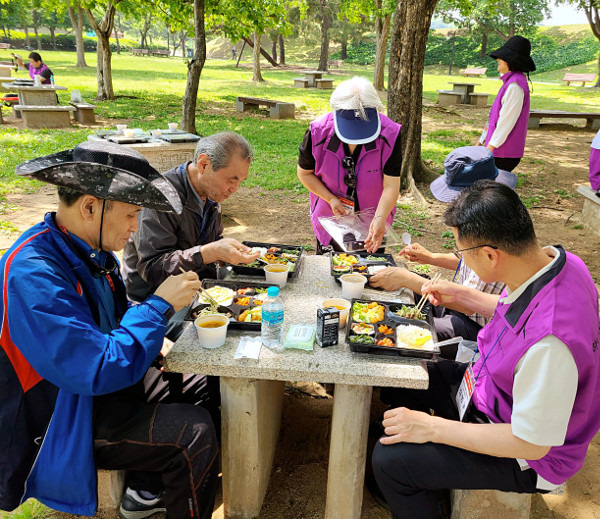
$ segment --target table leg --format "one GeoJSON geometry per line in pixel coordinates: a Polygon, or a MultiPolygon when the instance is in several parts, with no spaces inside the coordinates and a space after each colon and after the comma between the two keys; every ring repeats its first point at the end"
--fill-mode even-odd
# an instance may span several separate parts
{"type": "Polygon", "coordinates": [[[271,471],[281,420],[285,382],[277,381],[221,377],[220,381],[222,406],[222,463],[224,514],[226,518],[253,518],[258,516],[265,496],[271,471]]]}
{"type": "Polygon", "coordinates": [[[305,77],[308,82],[308,87],[315,87],[315,80],[314,76],[310,75],[305,75],[305,77]]]}
{"type": "Polygon", "coordinates": [[[359,386],[336,384],[335,386],[328,473],[327,494],[325,519],[359,519],[361,515],[369,421],[372,392],[372,386],[359,386]]]}

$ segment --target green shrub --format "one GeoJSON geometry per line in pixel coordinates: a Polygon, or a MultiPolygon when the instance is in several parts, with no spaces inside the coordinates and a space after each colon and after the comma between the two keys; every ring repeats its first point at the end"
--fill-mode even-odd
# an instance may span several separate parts
{"type": "MultiPolygon", "coordinates": [[[[58,50],[75,51],[76,47],[75,35],[71,34],[62,34],[56,34],[56,43],[58,50]]],[[[10,38],[0,38],[3,43],[9,43],[14,47],[20,49],[27,49],[25,32],[10,30],[10,38]]],[[[95,52],[97,49],[97,38],[83,35],[84,49],[87,52],[95,52]]],[[[127,39],[119,39],[120,49],[126,51],[139,47],[139,43],[133,40],[127,39]]],[[[39,34],[42,50],[54,50],[52,44],[50,35],[46,34],[39,34]]],[[[36,50],[37,43],[34,35],[30,34],[29,37],[30,50],[36,50]]],[[[111,37],[110,42],[112,51],[116,51],[116,40],[111,37]]]]}

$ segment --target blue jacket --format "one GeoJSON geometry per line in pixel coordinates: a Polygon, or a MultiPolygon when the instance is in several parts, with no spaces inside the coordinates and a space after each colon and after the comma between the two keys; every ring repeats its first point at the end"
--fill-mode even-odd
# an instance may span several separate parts
{"type": "Polygon", "coordinates": [[[90,266],[90,257],[97,257],[98,251],[83,252],[81,241],[57,227],[50,212],[43,222],[26,231],[0,259],[2,278],[0,349],[0,495],[0,509],[10,511],[32,496],[53,509],[80,515],[93,515],[97,507],[97,484],[93,445],[93,397],[123,389],[139,381],[161,349],[167,320],[164,313],[173,307],[159,297],[151,296],[142,304],[127,308],[123,284],[117,270],[106,276],[96,273],[90,266]]]}

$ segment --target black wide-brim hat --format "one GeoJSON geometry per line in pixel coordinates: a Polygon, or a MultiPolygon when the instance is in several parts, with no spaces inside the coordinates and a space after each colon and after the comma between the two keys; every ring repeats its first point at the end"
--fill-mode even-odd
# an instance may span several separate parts
{"type": "Polygon", "coordinates": [[[518,70],[524,72],[531,72],[536,70],[535,64],[530,55],[531,51],[531,44],[528,39],[520,36],[513,36],[500,48],[490,53],[489,56],[494,59],[501,59],[506,62],[512,70],[518,70]]]}
{"type": "Polygon", "coordinates": [[[130,148],[106,141],[91,141],[81,143],[73,149],[26,161],[16,167],[16,174],[34,178],[38,180],[67,188],[102,199],[117,201],[166,212],[174,212],[178,214],[182,213],[182,204],[178,194],[170,182],[163,178],[161,174],[151,166],[145,157],[138,152],[130,148]]]}

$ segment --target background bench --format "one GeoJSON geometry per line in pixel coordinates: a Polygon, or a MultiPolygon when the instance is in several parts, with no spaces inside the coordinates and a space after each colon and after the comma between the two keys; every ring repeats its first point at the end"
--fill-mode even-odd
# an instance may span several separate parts
{"type": "Polygon", "coordinates": [[[0,43],[0,49],[9,49],[11,48],[11,44],[9,43],[0,43]]]}
{"type": "Polygon", "coordinates": [[[153,56],[164,56],[169,57],[170,54],[168,50],[164,50],[158,49],[157,50],[153,50],[152,53],[153,56]]]}
{"type": "Polygon", "coordinates": [[[571,82],[581,82],[581,86],[584,87],[586,82],[595,82],[596,74],[566,73],[562,79],[562,81],[566,81],[566,85],[569,86],[571,82]]]}
{"type": "Polygon", "coordinates": [[[77,109],[72,106],[46,106],[24,105],[15,105],[14,109],[20,111],[26,128],[31,128],[35,129],[44,128],[64,128],[70,126],[70,113],[77,109]]]}
{"type": "Polygon", "coordinates": [[[332,89],[333,87],[333,80],[331,79],[315,79],[315,82],[316,88],[325,89],[332,89]]]}
{"type": "Polygon", "coordinates": [[[437,102],[441,105],[451,105],[460,104],[463,98],[464,93],[452,90],[438,90],[438,98],[437,102]]]}
{"type": "Polygon", "coordinates": [[[270,117],[276,119],[295,118],[295,106],[293,103],[289,103],[260,98],[248,97],[238,97],[236,99],[236,109],[240,112],[245,112],[253,109],[257,109],[261,106],[265,106],[269,108],[270,112],[270,117]]]}
{"type": "Polygon", "coordinates": [[[468,77],[474,77],[485,76],[487,69],[488,68],[468,68],[460,71],[459,74],[468,77]]]}
{"type": "Polygon", "coordinates": [[[588,185],[580,185],[576,191],[585,198],[582,213],[582,222],[585,230],[600,239],[600,197],[596,196],[595,191],[588,185]]]}
{"type": "Polygon", "coordinates": [[[85,124],[93,124],[96,122],[95,118],[95,114],[94,109],[98,107],[89,103],[81,102],[76,102],[70,101],[69,104],[75,108],[74,114],[74,119],[80,123],[85,124]]]}
{"type": "Polygon", "coordinates": [[[551,110],[530,110],[528,128],[532,129],[539,128],[541,118],[563,118],[572,119],[581,118],[586,119],[586,128],[591,129],[600,129],[600,113],[594,113],[590,112],[586,113],[580,112],[570,112],[551,110]]]}
{"type": "Polygon", "coordinates": [[[472,92],[469,94],[471,102],[470,105],[481,106],[487,106],[487,101],[489,94],[487,93],[482,93],[472,92]]]}
{"type": "Polygon", "coordinates": [[[149,55],[149,50],[147,49],[131,49],[132,56],[133,55],[149,55]]]}
{"type": "Polygon", "coordinates": [[[303,77],[295,77],[297,78],[293,78],[294,83],[294,87],[308,88],[308,84],[309,82],[307,78],[303,77]]]}
{"type": "Polygon", "coordinates": [[[329,60],[328,62],[328,66],[330,67],[334,67],[339,68],[345,62],[342,60],[329,60]]]}

